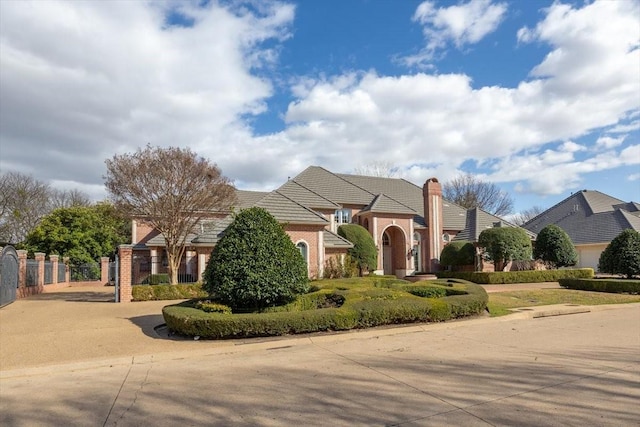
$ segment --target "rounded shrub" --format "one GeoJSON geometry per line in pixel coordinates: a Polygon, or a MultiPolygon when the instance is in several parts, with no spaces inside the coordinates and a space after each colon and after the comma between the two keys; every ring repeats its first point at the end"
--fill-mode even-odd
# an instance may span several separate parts
{"type": "Polygon", "coordinates": [[[577,264],[578,258],[577,252],[570,238],[566,232],[555,224],[550,224],[543,228],[537,236],[533,252],[534,258],[542,261],[548,266],[555,268],[573,266],[577,264]]]}
{"type": "Polygon", "coordinates": [[[377,266],[377,250],[373,238],[365,228],[357,224],[343,224],[338,229],[338,234],[352,243],[353,247],[348,250],[348,253],[356,263],[359,271],[359,275],[362,276],[364,271],[373,271],[377,266]]]}
{"type": "Polygon", "coordinates": [[[602,253],[599,260],[598,268],[600,272],[614,274],[622,274],[629,278],[640,275],[640,233],[631,229],[627,229],[614,238],[602,253]]]}
{"type": "Polygon", "coordinates": [[[475,264],[475,255],[476,253],[474,245],[470,242],[466,241],[455,241],[446,245],[441,252],[440,261],[440,265],[445,266],[449,266],[454,269],[457,267],[475,264]]]}
{"type": "Polygon", "coordinates": [[[203,287],[215,300],[234,308],[254,308],[258,309],[270,306],[285,304],[294,300],[297,295],[309,291],[307,266],[302,256],[282,227],[272,215],[262,208],[254,207],[240,212],[226,230],[223,236],[212,252],[210,259],[205,270],[203,287]]]}

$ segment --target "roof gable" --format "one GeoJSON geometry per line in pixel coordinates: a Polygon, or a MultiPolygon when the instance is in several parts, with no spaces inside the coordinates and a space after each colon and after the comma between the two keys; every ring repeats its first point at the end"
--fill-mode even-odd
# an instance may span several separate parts
{"type": "Polygon", "coordinates": [[[276,190],[276,191],[301,204],[310,208],[317,209],[337,209],[341,206],[324,197],[314,192],[303,186],[294,180],[289,180],[276,190]]]}
{"type": "Polygon", "coordinates": [[[327,199],[340,204],[356,204],[367,205],[372,201],[374,194],[363,189],[344,179],[337,175],[330,172],[323,168],[315,166],[310,166],[294,178],[294,181],[309,190],[327,199]]]}
{"type": "Polygon", "coordinates": [[[635,209],[638,204],[633,202],[627,203],[597,191],[584,190],[573,194],[545,211],[523,225],[523,227],[535,233],[539,233],[541,229],[550,224],[555,224],[564,230],[575,244],[602,243],[609,242],[624,230],[630,228],[640,231],[640,219],[635,215],[636,211],[628,211],[622,207],[635,209]]]}
{"type": "Polygon", "coordinates": [[[378,194],[368,206],[361,210],[361,212],[386,213],[415,215],[416,213],[414,210],[404,205],[389,197],[384,194],[378,194]]]}

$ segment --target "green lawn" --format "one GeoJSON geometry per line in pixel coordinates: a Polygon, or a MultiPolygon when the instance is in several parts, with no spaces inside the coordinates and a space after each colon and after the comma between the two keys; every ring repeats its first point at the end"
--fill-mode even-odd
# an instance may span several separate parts
{"type": "Polygon", "coordinates": [[[492,317],[502,316],[512,313],[509,309],[516,308],[547,305],[558,304],[569,304],[590,305],[613,304],[640,302],[640,295],[629,295],[561,289],[541,289],[539,290],[530,290],[490,293],[489,296],[488,308],[492,317]]]}

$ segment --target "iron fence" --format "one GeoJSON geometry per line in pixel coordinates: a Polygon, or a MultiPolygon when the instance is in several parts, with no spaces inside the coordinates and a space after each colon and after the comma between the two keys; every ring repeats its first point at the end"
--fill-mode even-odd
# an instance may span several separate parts
{"type": "Polygon", "coordinates": [[[53,262],[49,261],[45,261],[44,266],[44,283],[45,285],[54,283],[53,282],[53,262]]]}
{"type": "Polygon", "coordinates": [[[39,281],[39,262],[33,259],[26,259],[26,286],[37,286],[39,281]]]}
{"type": "Polygon", "coordinates": [[[59,262],[58,265],[58,275],[57,282],[60,283],[65,282],[66,280],[66,264],[62,262],[59,262]]]}
{"type": "MultiPolygon", "coordinates": [[[[166,258],[161,256],[152,257],[147,255],[139,255],[135,254],[133,258],[132,263],[132,284],[154,285],[161,284],[167,284],[171,282],[168,265],[166,258]]],[[[192,283],[196,281],[196,259],[192,258],[188,263],[183,258],[178,271],[178,283],[192,283]]]]}
{"type": "Polygon", "coordinates": [[[115,283],[117,271],[116,266],[116,262],[114,261],[115,262],[110,262],[108,268],[108,281],[111,285],[115,283]]]}
{"type": "Polygon", "coordinates": [[[96,281],[101,279],[101,272],[99,263],[84,263],[86,264],[75,265],[70,268],[71,282],[87,281],[96,281]]]}

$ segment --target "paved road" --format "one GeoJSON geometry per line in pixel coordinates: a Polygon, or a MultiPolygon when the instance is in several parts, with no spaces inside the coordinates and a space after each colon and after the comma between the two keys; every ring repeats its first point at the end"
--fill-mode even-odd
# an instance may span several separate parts
{"type": "Polygon", "coordinates": [[[281,339],[250,344],[239,342],[173,342],[139,333],[139,339],[169,344],[163,351],[152,350],[143,355],[95,360],[62,365],[0,371],[0,426],[64,425],[93,426],[256,425],[297,425],[512,426],[633,426],[640,420],[640,303],[624,306],[595,308],[589,313],[532,319],[522,314],[501,318],[488,318],[432,325],[422,325],[362,332],[281,339]],[[185,350],[173,351],[174,345],[185,350]]]}

